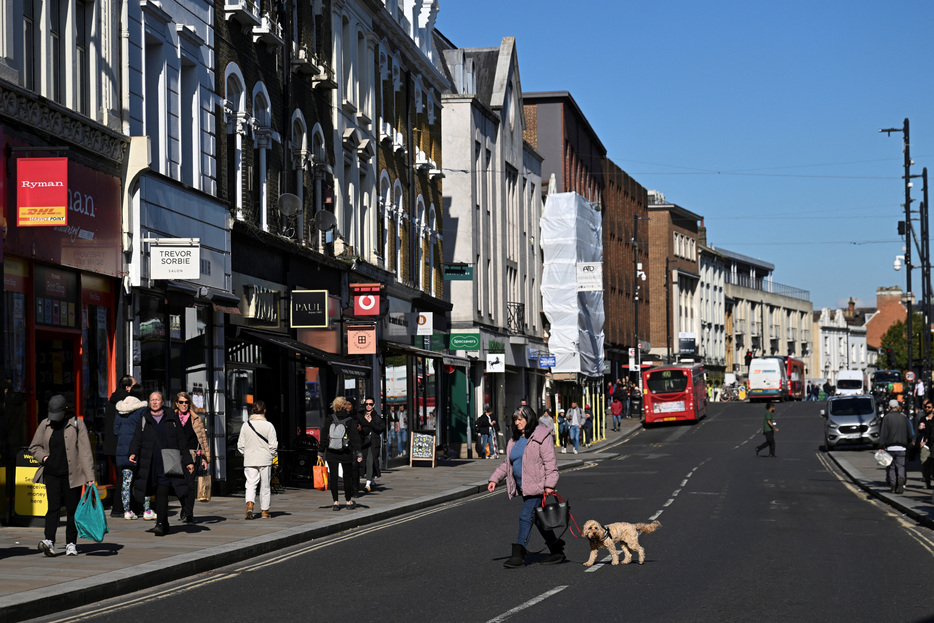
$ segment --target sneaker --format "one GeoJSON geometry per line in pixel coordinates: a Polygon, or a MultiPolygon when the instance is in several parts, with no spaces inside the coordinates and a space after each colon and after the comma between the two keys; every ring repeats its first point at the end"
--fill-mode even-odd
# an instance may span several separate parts
{"type": "Polygon", "coordinates": [[[567,453],[567,449],[566,448],[562,448],[561,451],[561,453],[567,453]]]}
{"type": "Polygon", "coordinates": [[[573,453],[576,454],[578,454],[578,450],[575,448],[574,450],[573,448],[573,453]]]}
{"type": "Polygon", "coordinates": [[[365,490],[367,493],[371,492],[371,484],[373,484],[369,481],[367,481],[365,486],[365,490]]]}
{"type": "Polygon", "coordinates": [[[46,556],[50,557],[54,557],[56,554],[54,548],[54,543],[50,540],[46,539],[39,542],[38,547],[39,551],[42,551],[46,556]]]}
{"type": "Polygon", "coordinates": [[[150,510],[146,510],[143,515],[143,519],[146,520],[154,520],[157,518],[157,514],[154,511],[150,510]]]}
{"type": "Polygon", "coordinates": [[[65,554],[67,556],[77,556],[78,554],[75,543],[69,543],[66,545],[65,554]]]}
{"type": "Polygon", "coordinates": [[[138,516],[132,511],[126,511],[124,514],[124,519],[127,520],[134,520],[138,519],[138,516]]]}

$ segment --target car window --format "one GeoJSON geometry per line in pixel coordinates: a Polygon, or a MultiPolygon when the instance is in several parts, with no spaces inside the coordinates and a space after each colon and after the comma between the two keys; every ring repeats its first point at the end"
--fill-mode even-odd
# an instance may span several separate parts
{"type": "Polygon", "coordinates": [[[829,409],[830,415],[839,416],[848,416],[868,414],[873,414],[873,402],[872,398],[862,398],[857,398],[841,400],[834,400],[829,403],[829,409]]]}
{"type": "Polygon", "coordinates": [[[862,386],[862,381],[858,379],[839,379],[837,385],[837,389],[860,389],[862,386]]]}

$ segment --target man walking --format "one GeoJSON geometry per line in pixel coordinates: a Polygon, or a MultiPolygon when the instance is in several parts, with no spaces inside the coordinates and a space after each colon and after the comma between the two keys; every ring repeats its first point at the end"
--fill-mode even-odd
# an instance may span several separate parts
{"type": "Polygon", "coordinates": [[[903,411],[897,400],[893,399],[889,401],[889,412],[883,417],[880,435],[880,445],[894,458],[886,470],[886,476],[890,491],[897,494],[903,494],[906,480],[906,455],[908,446],[913,436],[911,422],[903,411]]]}
{"type": "Polygon", "coordinates": [[[765,441],[756,448],[756,455],[759,456],[759,452],[767,446],[769,447],[769,457],[775,457],[775,445],[774,434],[778,429],[775,423],[774,416],[774,406],[770,401],[766,405],[766,411],[764,416],[763,427],[762,431],[765,437],[765,441]]]}

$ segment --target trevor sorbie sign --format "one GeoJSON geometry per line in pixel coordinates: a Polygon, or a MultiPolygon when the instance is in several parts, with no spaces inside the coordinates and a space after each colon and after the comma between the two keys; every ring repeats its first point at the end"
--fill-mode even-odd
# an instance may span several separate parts
{"type": "Polygon", "coordinates": [[[177,242],[168,240],[152,241],[150,245],[150,279],[171,279],[198,280],[201,274],[200,269],[200,244],[196,238],[191,242],[177,242]]]}

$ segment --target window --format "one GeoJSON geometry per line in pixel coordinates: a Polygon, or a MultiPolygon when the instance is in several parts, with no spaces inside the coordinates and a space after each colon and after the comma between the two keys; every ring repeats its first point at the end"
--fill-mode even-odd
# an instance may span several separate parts
{"type": "Polygon", "coordinates": [[[23,85],[26,89],[35,90],[35,82],[37,58],[36,49],[36,13],[35,0],[23,0],[23,85]]]}
{"type": "Polygon", "coordinates": [[[65,66],[63,53],[64,49],[63,33],[62,29],[63,21],[61,0],[49,0],[48,7],[49,14],[50,56],[48,65],[49,69],[49,92],[51,99],[64,105],[64,74],[63,70],[65,66]]]}
{"type": "Polygon", "coordinates": [[[76,41],[75,72],[76,100],[75,107],[78,112],[85,115],[90,115],[90,63],[89,54],[90,18],[94,11],[87,1],[78,0],[75,5],[76,41]]]}
{"type": "Polygon", "coordinates": [[[227,139],[226,147],[227,199],[234,205],[237,219],[244,220],[243,208],[242,185],[243,181],[242,144],[242,136],[245,128],[241,123],[245,116],[245,102],[243,80],[238,68],[234,63],[226,68],[225,116],[227,139]]]}

